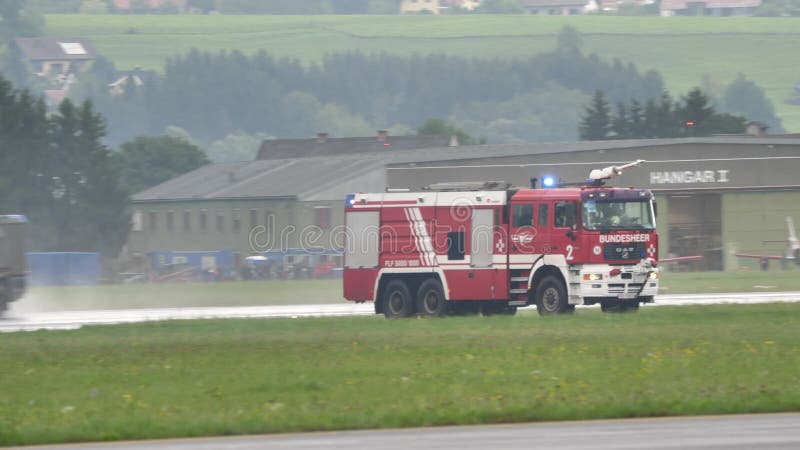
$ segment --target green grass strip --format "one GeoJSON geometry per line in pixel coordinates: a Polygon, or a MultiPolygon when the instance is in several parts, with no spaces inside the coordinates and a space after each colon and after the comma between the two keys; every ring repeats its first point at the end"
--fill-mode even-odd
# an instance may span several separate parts
{"type": "Polygon", "coordinates": [[[527,311],[514,317],[464,317],[435,320],[388,320],[378,317],[167,322],[0,335],[0,445],[369,428],[680,415],[798,411],[800,406],[800,304],[643,308],[638,314],[608,315],[593,309],[562,317],[541,318],[527,311]]]}

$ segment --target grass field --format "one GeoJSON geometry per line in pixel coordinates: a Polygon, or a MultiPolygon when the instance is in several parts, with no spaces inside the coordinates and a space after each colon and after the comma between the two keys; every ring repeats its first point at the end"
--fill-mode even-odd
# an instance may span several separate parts
{"type": "Polygon", "coordinates": [[[0,445],[321,430],[625,417],[800,411],[800,330],[800,304],[645,308],[637,314],[609,315],[593,310],[570,316],[539,318],[534,312],[508,316],[389,321],[379,317],[205,321],[90,327],[74,331],[44,331],[0,335],[0,445]]]}
{"type": "MultiPolygon", "coordinates": [[[[223,306],[245,306],[337,303],[343,302],[341,280],[308,280],[304,281],[273,281],[140,285],[112,285],[33,288],[24,298],[12,306],[17,310],[33,311],[42,310],[70,310],[223,306]]],[[[800,270],[786,271],[773,271],[670,273],[664,273],[661,282],[661,293],[668,294],[733,292],[759,292],[800,291],[800,270]]]]}
{"type": "Polygon", "coordinates": [[[319,61],[326,53],[353,50],[406,54],[419,53],[441,53],[482,58],[499,57],[521,57],[552,50],[558,30],[567,23],[577,28],[584,36],[584,49],[606,58],[618,57],[646,69],[656,69],[664,75],[668,88],[679,95],[702,83],[706,76],[714,90],[718,90],[741,73],[758,83],[772,101],[787,130],[800,132],[800,107],[783,103],[792,96],[792,86],[800,80],[796,59],[797,42],[800,37],[800,18],[700,17],[597,17],[585,16],[551,17],[489,15],[421,16],[140,16],[48,15],[46,31],[48,35],[89,37],[96,43],[99,52],[110,58],[121,68],[141,67],[162,70],[165,59],[195,48],[212,51],[237,49],[248,54],[262,49],[279,56],[288,56],[309,62],[319,61]]]}

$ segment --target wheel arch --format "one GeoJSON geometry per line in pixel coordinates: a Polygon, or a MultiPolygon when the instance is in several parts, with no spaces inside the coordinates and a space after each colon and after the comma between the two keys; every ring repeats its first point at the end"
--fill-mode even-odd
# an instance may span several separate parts
{"type": "Polygon", "coordinates": [[[411,294],[415,295],[421,284],[428,279],[435,279],[441,283],[444,294],[445,300],[449,300],[449,292],[444,275],[440,269],[429,272],[407,272],[381,271],[376,279],[375,296],[375,310],[378,314],[383,313],[383,306],[381,301],[386,285],[393,280],[400,280],[405,282],[411,294]]]}
{"type": "Polygon", "coordinates": [[[548,276],[552,276],[560,280],[566,294],[569,295],[569,292],[566,273],[567,273],[567,265],[563,255],[546,255],[537,259],[532,268],[528,284],[528,296],[530,304],[535,302],[534,296],[538,286],[538,282],[548,276]],[[557,258],[548,258],[548,256],[561,256],[560,260],[557,258]]]}

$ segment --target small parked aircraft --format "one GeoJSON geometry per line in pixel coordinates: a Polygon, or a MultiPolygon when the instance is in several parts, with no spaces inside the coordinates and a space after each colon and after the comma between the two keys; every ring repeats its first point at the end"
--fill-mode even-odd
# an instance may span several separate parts
{"type": "Polygon", "coordinates": [[[787,244],[786,250],[783,255],[765,254],[741,253],[735,253],[735,256],[747,258],[759,258],[762,270],[767,270],[769,261],[772,260],[780,260],[786,262],[794,261],[795,264],[800,265],[800,243],[798,240],[792,218],[789,215],[785,218],[788,230],[787,240],[766,240],[761,242],[766,243],[783,243],[787,244]]]}

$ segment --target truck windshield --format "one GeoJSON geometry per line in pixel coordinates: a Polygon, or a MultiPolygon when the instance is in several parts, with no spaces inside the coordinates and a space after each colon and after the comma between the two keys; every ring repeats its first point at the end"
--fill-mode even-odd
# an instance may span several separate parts
{"type": "Polygon", "coordinates": [[[641,201],[597,202],[593,200],[583,202],[582,226],[587,230],[606,230],[619,229],[650,230],[655,228],[651,205],[650,201],[641,201]]]}

